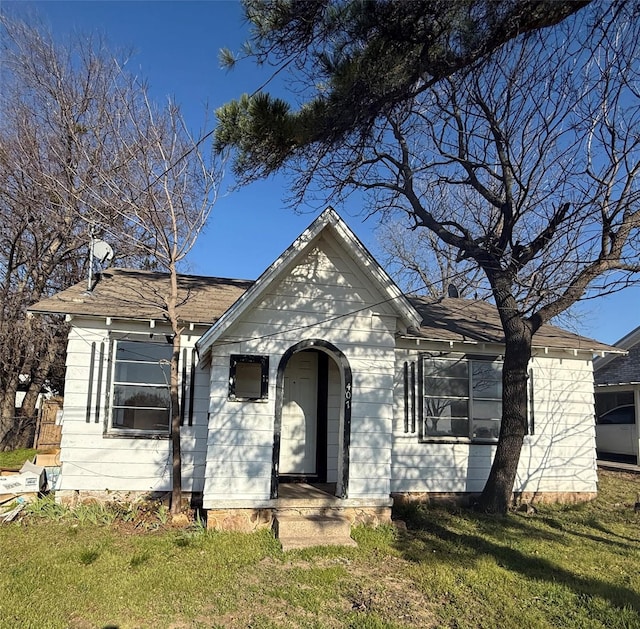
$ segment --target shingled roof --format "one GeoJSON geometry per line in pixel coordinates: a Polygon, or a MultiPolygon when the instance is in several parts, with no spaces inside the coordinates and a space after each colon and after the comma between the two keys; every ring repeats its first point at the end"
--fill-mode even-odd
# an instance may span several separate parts
{"type": "MultiPolygon", "coordinates": [[[[504,336],[498,311],[495,306],[487,302],[457,298],[444,298],[437,300],[412,295],[409,300],[422,317],[422,324],[419,330],[412,331],[411,336],[434,340],[467,341],[490,343],[504,343],[504,336]]],[[[621,352],[615,348],[592,339],[575,334],[552,325],[546,324],[534,335],[533,346],[554,349],[572,349],[599,352],[621,352]]]]}
{"type": "MultiPolygon", "coordinates": [[[[164,319],[164,296],[168,293],[170,276],[166,273],[114,268],[99,274],[91,291],[87,290],[86,282],[79,283],[47,299],[42,300],[29,308],[30,312],[86,316],[109,317],[135,320],[164,319]]],[[[178,276],[179,301],[178,312],[181,321],[198,324],[212,324],[252,285],[254,281],[187,275],[178,276]]]]}
{"type": "MultiPolygon", "coordinates": [[[[88,292],[86,282],[79,283],[30,307],[30,312],[95,317],[106,317],[137,320],[164,320],[163,297],[169,289],[169,275],[164,273],[124,269],[109,269],[98,276],[92,290],[88,292]]],[[[504,338],[498,312],[494,306],[486,302],[454,298],[435,300],[424,297],[415,296],[407,298],[423,319],[421,327],[406,336],[435,340],[504,343],[504,338]]],[[[180,298],[179,317],[183,322],[208,325],[214,323],[252,285],[254,281],[200,276],[179,275],[178,280],[180,298]]],[[[534,338],[534,347],[542,347],[600,352],[623,352],[613,347],[550,325],[543,325],[534,338]]]]}
{"type": "Polygon", "coordinates": [[[597,385],[615,385],[622,384],[627,385],[640,383],[640,325],[615,343],[616,346],[628,351],[628,354],[623,356],[607,356],[603,358],[598,358],[594,363],[594,380],[597,385]]]}

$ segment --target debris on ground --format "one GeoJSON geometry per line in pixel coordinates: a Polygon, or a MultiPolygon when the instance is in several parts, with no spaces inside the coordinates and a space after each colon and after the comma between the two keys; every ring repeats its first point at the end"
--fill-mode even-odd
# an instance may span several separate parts
{"type": "Polygon", "coordinates": [[[0,470],[0,501],[7,496],[36,493],[43,491],[46,485],[46,473],[45,468],[26,461],[18,471],[12,470],[0,470]]]}
{"type": "Polygon", "coordinates": [[[0,523],[7,523],[13,521],[33,498],[36,495],[27,494],[29,495],[16,496],[0,501],[0,523]]]}

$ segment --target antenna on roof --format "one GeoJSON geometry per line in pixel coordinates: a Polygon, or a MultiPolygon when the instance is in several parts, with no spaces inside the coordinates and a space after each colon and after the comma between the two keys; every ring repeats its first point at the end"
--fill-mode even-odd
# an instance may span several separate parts
{"type": "Polygon", "coordinates": [[[114,252],[111,246],[107,242],[95,238],[95,225],[91,225],[90,230],[89,263],[87,290],[91,292],[94,267],[94,260],[97,259],[100,263],[101,266],[106,262],[110,263],[114,256],[114,252]]]}
{"type": "Polygon", "coordinates": [[[453,298],[459,298],[459,291],[455,285],[451,283],[447,285],[447,291],[448,297],[453,298]]]}

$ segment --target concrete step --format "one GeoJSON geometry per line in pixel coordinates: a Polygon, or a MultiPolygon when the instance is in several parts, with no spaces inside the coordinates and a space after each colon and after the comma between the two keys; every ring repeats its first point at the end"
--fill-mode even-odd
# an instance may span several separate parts
{"type": "Polygon", "coordinates": [[[276,536],[282,544],[283,550],[316,546],[333,545],[356,546],[356,542],[350,537],[350,521],[345,517],[337,513],[326,514],[322,513],[313,513],[283,512],[277,511],[274,521],[274,528],[276,536]]]}
{"type": "Polygon", "coordinates": [[[320,539],[311,539],[307,537],[279,538],[282,548],[285,552],[290,550],[308,548],[320,546],[334,546],[357,547],[357,543],[350,537],[346,538],[343,536],[324,536],[320,539]]]}

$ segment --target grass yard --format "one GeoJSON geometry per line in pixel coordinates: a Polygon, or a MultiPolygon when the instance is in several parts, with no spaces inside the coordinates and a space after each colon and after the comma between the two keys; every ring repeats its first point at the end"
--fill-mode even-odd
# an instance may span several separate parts
{"type": "Polygon", "coordinates": [[[32,461],[36,455],[37,451],[34,449],[21,449],[5,452],[0,452],[0,468],[18,470],[26,460],[32,461]]]}
{"type": "Polygon", "coordinates": [[[197,525],[187,530],[170,529],[163,510],[142,517],[137,507],[124,508],[119,512],[92,505],[71,513],[48,501],[36,505],[24,520],[0,526],[0,628],[157,628],[224,627],[284,628],[526,627],[640,628],[640,514],[633,509],[640,490],[640,476],[601,471],[600,497],[593,503],[569,507],[543,507],[534,516],[516,512],[499,521],[462,511],[414,508],[402,513],[409,530],[359,528],[353,532],[359,548],[322,548],[283,554],[270,532],[249,535],[207,532],[197,525]]]}

